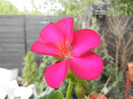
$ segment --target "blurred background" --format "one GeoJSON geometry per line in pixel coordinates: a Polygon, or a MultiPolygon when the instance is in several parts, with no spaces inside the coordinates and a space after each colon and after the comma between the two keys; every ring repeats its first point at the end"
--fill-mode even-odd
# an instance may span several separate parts
{"type": "MultiPolygon", "coordinates": [[[[19,93],[13,94],[16,87],[23,86],[26,88],[32,89],[30,97],[32,97],[31,99],[35,99],[33,97],[38,97],[41,93],[45,92],[48,86],[46,84],[44,78],[44,71],[46,67],[52,64],[56,61],[53,57],[35,54],[30,51],[31,45],[36,41],[39,36],[41,30],[50,22],[55,22],[66,17],[74,17],[75,24],[74,25],[74,30],[85,29],[85,28],[92,29],[99,33],[102,39],[102,42],[100,46],[93,51],[97,53],[103,58],[104,64],[104,68],[102,74],[98,79],[91,81],[87,81],[88,87],[85,91],[85,96],[89,97],[90,94],[99,93],[103,95],[109,99],[133,99],[133,89],[132,85],[133,73],[133,27],[133,0],[0,0],[0,76],[0,81],[4,81],[0,83],[0,90],[4,94],[5,91],[5,96],[8,96],[9,99],[15,99],[12,97],[18,97],[22,99],[28,99],[30,98],[22,98],[23,95],[19,95],[19,93]],[[12,80],[16,80],[13,85],[7,86],[12,80]],[[32,87],[26,87],[31,85],[33,85],[32,87]],[[5,86],[2,89],[1,86],[5,86]],[[3,92],[1,90],[5,89],[3,92]],[[34,94],[33,88],[35,92],[34,94]]],[[[68,83],[66,80],[58,90],[61,91],[63,96],[65,97],[67,89],[68,83]]],[[[71,98],[74,99],[78,99],[74,91],[71,98]]],[[[76,91],[76,86],[72,89],[76,91]]],[[[105,99],[104,97],[99,99],[105,99]]],[[[41,99],[40,97],[36,99],[41,99]]],[[[2,93],[0,96],[2,97],[2,93]]]]}

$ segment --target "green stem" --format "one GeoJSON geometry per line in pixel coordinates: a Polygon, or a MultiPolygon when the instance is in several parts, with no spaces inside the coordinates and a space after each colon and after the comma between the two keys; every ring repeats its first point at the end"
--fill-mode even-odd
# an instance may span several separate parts
{"type": "Polygon", "coordinates": [[[70,99],[71,95],[71,92],[73,87],[73,83],[70,78],[68,89],[67,92],[66,99],[70,99]]]}

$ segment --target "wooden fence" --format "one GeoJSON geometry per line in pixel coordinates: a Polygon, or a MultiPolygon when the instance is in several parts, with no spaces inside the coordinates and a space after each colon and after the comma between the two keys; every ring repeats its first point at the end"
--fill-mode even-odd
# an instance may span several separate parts
{"type": "MultiPolygon", "coordinates": [[[[24,58],[27,52],[30,51],[31,46],[35,40],[37,40],[39,36],[41,30],[50,22],[57,22],[57,21],[66,17],[69,17],[67,16],[46,16],[24,15],[19,16],[15,15],[0,15],[0,67],[6,68],[8,69],[19,68],[21,74],[22,69],[24,66],[24,58]]],[[[97,17],[100,29],[99,33],[100,31],[102,34],[102,31],[107,30],[104,32],[110,32],[107,25],[106,20],[106,19],[110,17],[106,17],[102,16],[104,17],[97,17]]],[[[130,17],[130,19],[126,23],[127,25],[127,23],[132,25],[129,27],[133,27],[133,26],[133,24],[131,24],[133,21],[133,17],[130,17]]],[[[39,60],[38,63],[41,59],[42,55],[37,55],[36,53],[36,60],[39,60]]],[[[84,16],[84,18],[83,18],[86,24],[88,21],[86,23],[86,18],[84,16]]],[[[127,31],[132,31],[133,34],[133,29],[131,28],[132,29],[127,31]]],[[[114,52],[110,53],[113,55],[114,52]]],[[[109,50],[110,52],[113,50],[109,50]]],[[[122,17],[117,17],[120,18],[122,17]]],[[[129,28],[128,25],[127,27],[129,28]]],[[[113,51],[115,51],[114,49],[113,51]]]]}
{"type": "Polygon", "coordinates": [[[35,16],[25,15],[21,16],[11,15],[0,15],[0,67],[10,69],[17,68],[21,71],[24,66],[24,60],[25,54],[29,51],[32,44],[39,36],[40,32],[44,26],[45,27],[49,22],[55,22],[59,20],[60,19],[62,19],[68,16],[35,16]]]}

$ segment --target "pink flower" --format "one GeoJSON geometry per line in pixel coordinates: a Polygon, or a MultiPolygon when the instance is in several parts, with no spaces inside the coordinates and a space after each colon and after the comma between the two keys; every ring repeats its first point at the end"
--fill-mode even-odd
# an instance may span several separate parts
{"type": "Polygon", "coordinates": [[[88,29],[83,29],[78,31],[74,31],[73,33],[73,27],[74,21],[72,17],[68,17],[70,18],[65,18],[62,20],[60,20],[56,23],[49,23],[45,28],[44,27],[40,33],[40,35],[39,39],[35,42],[34,43],[31,48],[31,51],[40,54],[51,55],[55,57],[63,57],[65,58],[63,61],[59,62],[47,67],[45,71],[45,79],[48,85],[53,88],[57,88],[62,84],[66,77],[69,69],[78,77],[85,80],[93,80],[99,77],[102,71],[103,67],[103,63],[101,58],[95,53],[90,51],[95,48],[99,45],[101,41],[100,37],[95,31],[88,29]]]}

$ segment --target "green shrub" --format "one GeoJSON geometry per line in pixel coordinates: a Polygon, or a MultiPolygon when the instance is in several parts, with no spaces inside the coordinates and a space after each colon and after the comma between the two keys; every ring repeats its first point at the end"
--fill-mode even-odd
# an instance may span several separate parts
{"type": "Polygon", "coordinates": [[[35,57],[33,53],[32,52],[28,52],[24,60],[25,60],[25,66],[23,70],[22,77],[22,84],[25,84],[25,82],[27,86],[28,85],[35,83],[33,82],[36,82],[38,74],[37,65],[37,63],[35,61],[35,57]]]}
{"type": "Polygon", "coordinates": [[[46,67],[51,65],[52,64],[57,60],[53,58],[53,57],[45,55],[43,58],[41,63],[40,64],[40,68],[39,66],[38,72],[37,81],[35,83],[36,89],[38,94],[42,93],[45,89],[47,86],[46,82],[45,81],[44,75],[44,71],[46,67]]]}
{"type": "Polygon", "coordinates": [[[56,59],[50,56],[45,55],[43,58],[41,64],[40,62],[40,66],[37,66],[37,63],[35,61],[35,56],[32,52],[28,52],[27,55],[26,54],[24,61],[25,59],[25,65],[22,75],[22,84],[26,84],[27,86],[31,84],[35,84],[36,90],[38,94],[42,93],[45,89],[47,86],[46,82],[45,81],[44,75],[44,71],[46,67],[51,65],[52,64],[56,61],[56,59]]]}

